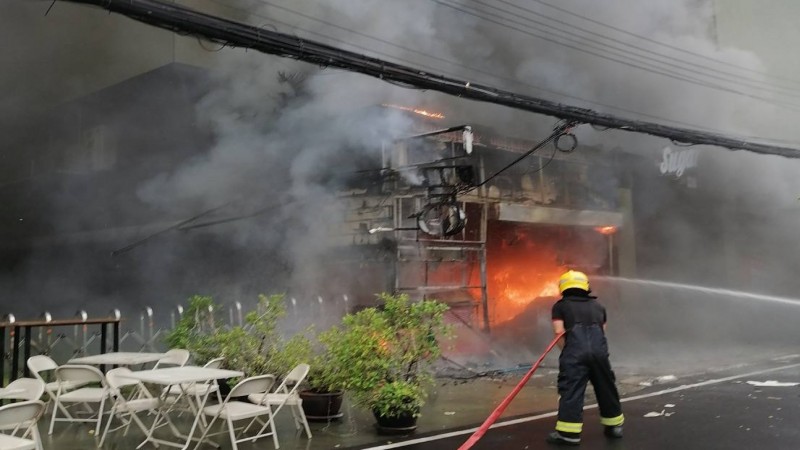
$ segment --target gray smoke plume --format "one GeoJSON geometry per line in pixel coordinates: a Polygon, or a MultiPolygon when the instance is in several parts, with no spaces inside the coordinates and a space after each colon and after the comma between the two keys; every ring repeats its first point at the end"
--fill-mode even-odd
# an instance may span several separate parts
{"type": "MultiPolygon", "coordinates": [[[[92,109],[90,93],[175,61],[202,67],[208,78],[190,89],[189,108],[173,111],[173,100],[189,83],[154,93],[139,85],[113,109],[93,113],[113,131],[108,138],[139,152],[138,142],[166,142],[158,150],[181,161],[176,167],[144,153],[126,202],[111,194],[119,178],[86,185],[81,192],[51,184],[33,209],[51,234],[95,233],[99,227],[117,225],[89,250],[76,245],[67,251],[29,247],[2,279],[7,297],[36,299],[31,309],[77,304],[101,312],[122,301],[133,309],[156,302],[173,306],[195,290],[217,295],[223,300],[253,299],[256,291],[290,292],[310,301],[327,291],[341,296],[365,281],[355,272],[332,283],[324,274],[338,262],[326,251],[331,230],[341,228],[348,201],[341,193],[349,177],[380,155],[381,143],[409,133],[409,120],[400,113],[373,114],[370,108],[384,103],[443,112],[445,125],[482,124],[507,135],[536,140],[549,133],[556,119],[393,85],[359,75],[246,51],[212,46],[94,9],[59,2],[47,16],[45,4],[15,2],[0,18],[0,36],[8,43],[0,74],[3,86],[18,86],[0,101],[3,123],[27,125],[3,146],[14,162],[6,178],[31,171],[32,162],[13,149],[47,149],[80,148],[84,114],[92,109]],[[197,221],[235,218],[222,224],[161,235],[111,261],[107,253],[194,215],[220,208],[197,221]],[[30,114],[64,105],[75,98],[87,102],[61,115],[59,130],[30,114]],[[162,95],[163,103],[135,105],[136,98],[162,95]],[[148,123],[131,123],[131,118],[152,117],[148,123]]],[[[573,0],[559,2],[434,0],[383,1],[377,0],[209,0],[189,5],[204,11],[446,75],[625,117],[798,143],[796,98],[786,84],[760,74],[769,70],[754,54],[716,39],[714,1],[664,0],[646,2],[573,0]],[[629,36],[599,23],[694,52],[700,57],[629,36]],[[713,76],[709,67],[737,74],[713,76]],[[553,8],[545,3],[579,14],[584,19],[553,8]]],[[[711,285],[735,282],[740,289],[788,296],[799,287],[791,271],[796,258],[786,242],[792,242],[800,190],[794,161],[706,147],[692,147],[700,155],[695,175],[701,188],[682,195],[667,185],[654,188],[638,206],[649,223],[660,222],[665,232],[636,242],[648,257],[640,260],[639,275],[711,285]],[[759,262],[763,269],[746,279],[731,273],[745,257],[759,262]],[[708,206],[707,210],[686,206],[683,195],[708,206]],[[705,247],[722,236],[728,243],[705,247]]],[[[681,144],[619,131],[602,131],[583,125],[575,130],[581,145],[605,148],[611,154],[636,154],[653,165],[633,169],[657,175],[664,148],[681,144]]]]}

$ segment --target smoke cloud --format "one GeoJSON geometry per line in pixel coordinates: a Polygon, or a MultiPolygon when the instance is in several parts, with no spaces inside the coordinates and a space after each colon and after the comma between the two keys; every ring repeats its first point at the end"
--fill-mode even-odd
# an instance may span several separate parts
{"type": "MultiPolygon", "coordinates": [[[[15,5],[0,20],[0,32],[12,54],[0,72],[2,85],[22,87],[0,101],[0,114],[10,131],[2,146],[12,168],[3,171],[8,184],[20,180],[33,186],[22,190],[33,202],[29,208],[15,205],[2,227],[9,238],[22,235],[40,244],[7,247],[6,254],[13,255],[0,282],[6,297],[30,299],[29,313],[58,307],[69,315],[76,304],[101,313],[118,304],[135,311],[148,304],[175,305],[194,292],[214,294],[225,301],[254,301],[257,292],[288,292],[309,309],[319,294],[330,298],[379,288],[361,275],[371,268],[331,280],[330,272],[339,262],[328,250],[331,230],[344,229],[348,181],[354,174],[375,169],[382,143],[410,133],[410,120],[402,113],[372,109],[386,103],[444,112],[446,125],[481,124],[506,135],[536,140],[548,133],[557,119],[393,85],[359,75],[237,49],[220,49],[89,8],[61,3],[46,17],[41,5],[15,5]],[[107,129],[104,139],[135,155],[104,163],[113,169],[103,177],[85,175],[83,184],[63,181],[68,150],[86,148],[85,135],[97,125],[107,129]],[[113,108],[101,109],[95,93],[173,62],[202,67],[179,72],[157,90],[151,80],[127,84],[113,108]],[[108,253],[201,213],[187,228],[159,235],[112,259],[108,253]],[[19,218],[38,225],[33,236],[23,234],[19,218]],[[71,237],[54,247],[39,238],[51,235],[71,237]],[[57,121],[42,120],[41,111],[56,111],[57,121]],[[43,74],[40,82],[30,79],[31,72],[43,74]],[[224,222],[197,228],[191,226],[220,220],[224,222]],[[48,31],[40,39],[33,30],[48,31]]],[[[204,11],[457,78],[626,117],[789,143],[800,142],[796,123],[799,103],[791,85],[766,76],[769,69],[752,53],[716,39],[714,2],[699,0],[662,0],[649,2],[572,0],[559,2],[416,0],[397,2],[373,0],[209,0],[190,5],[204,11]]],[[[796,161],[708,147],[691,147],[698,154],[694,189],[654,181],[666,147],[681,151],[680,143],[618,131],[600,131],[584,124],[575,130],[581,145],[601,148],[615,157],[640,156],[639,163],[624,168],[641,182],[632,189],[647,192],[637,200],[638,276],[790,296],[800,287],[791,269],[798,258],[785,242],[793,242],[800,187],[796,161]]],[[[7,195],[21,197],[6,184],[7,195]]]]}

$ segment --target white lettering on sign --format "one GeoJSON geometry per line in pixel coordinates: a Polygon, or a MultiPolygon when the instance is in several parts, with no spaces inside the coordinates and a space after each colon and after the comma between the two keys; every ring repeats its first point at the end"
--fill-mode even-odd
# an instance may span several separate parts
{"type": "Polygon", "coordinates": [[[666,146],[662,151],[662,160],[659,166],[661,174],[671,174],[680,177],[684,174],[686,170],[697,166],[698,152],[694,149],[676,150],[666,146]]]}

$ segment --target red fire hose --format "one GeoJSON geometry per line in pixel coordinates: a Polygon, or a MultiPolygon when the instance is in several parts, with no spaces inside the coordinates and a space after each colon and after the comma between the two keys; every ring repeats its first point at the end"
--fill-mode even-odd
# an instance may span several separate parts
{"type": "Polygon", "coordinates": [[[518,384],[512,391],[497,407],[488,417],[483,423],[470,437],[467,441],[458,448],[458,450],[468,450],[479,440],[503,412],[514,398],[535,372],[546,355],[552,350],[564,333],[562,332],[556,336],[539,358],[518,384]]]}

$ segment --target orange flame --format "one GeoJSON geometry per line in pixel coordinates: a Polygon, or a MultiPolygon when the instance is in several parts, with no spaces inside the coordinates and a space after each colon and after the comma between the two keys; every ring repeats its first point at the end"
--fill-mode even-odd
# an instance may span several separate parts
{"type": "Polygon", "coordinates": [[[528,230],[509,225],[495,224],[487,244],[487,287],[490,300],[490,319],[495,325],[510,321],[525,311],[534,302],[538,300],[552,301],[559,296],[557,281],[559,276],[565,269],[559,257],[558,246],[550,236],[533,234],[528,230]]]}
{"type": "Polygon", "coordinates": [[[606,235],[611,235],[616,233],[617,229],[617,227],[613,226],[604,226],[600,227],[596,227],[595,230],[601,234],[606,235]]]}
{"type": "MultiPolygon", "coordinates": [[[[560,295],[557,284],[558,277],[569,267],[579,267],[590,272],[599,269],[607,258],[607,245],[603,237],[590,228],[551,226],[526,226],[494,221],[487,237],[487,284],[490,321],[497,326],[520,317],[526,317],[524,313],[552,305],[560,295]]],[[[616,227],[598,227],[604,230],[616,231],[616,227]]],[[[480,283],[473,275],[473,283],[480,283]]]]}
{"type": "Polygon", "coordinates": [[[391,104],[382,104],[383,107],[391,108],[410,112],[427,117],[437,119],[444,119],[445,115],[441,113],[427,111],[427,110],[409,107],[391,104]]]}

